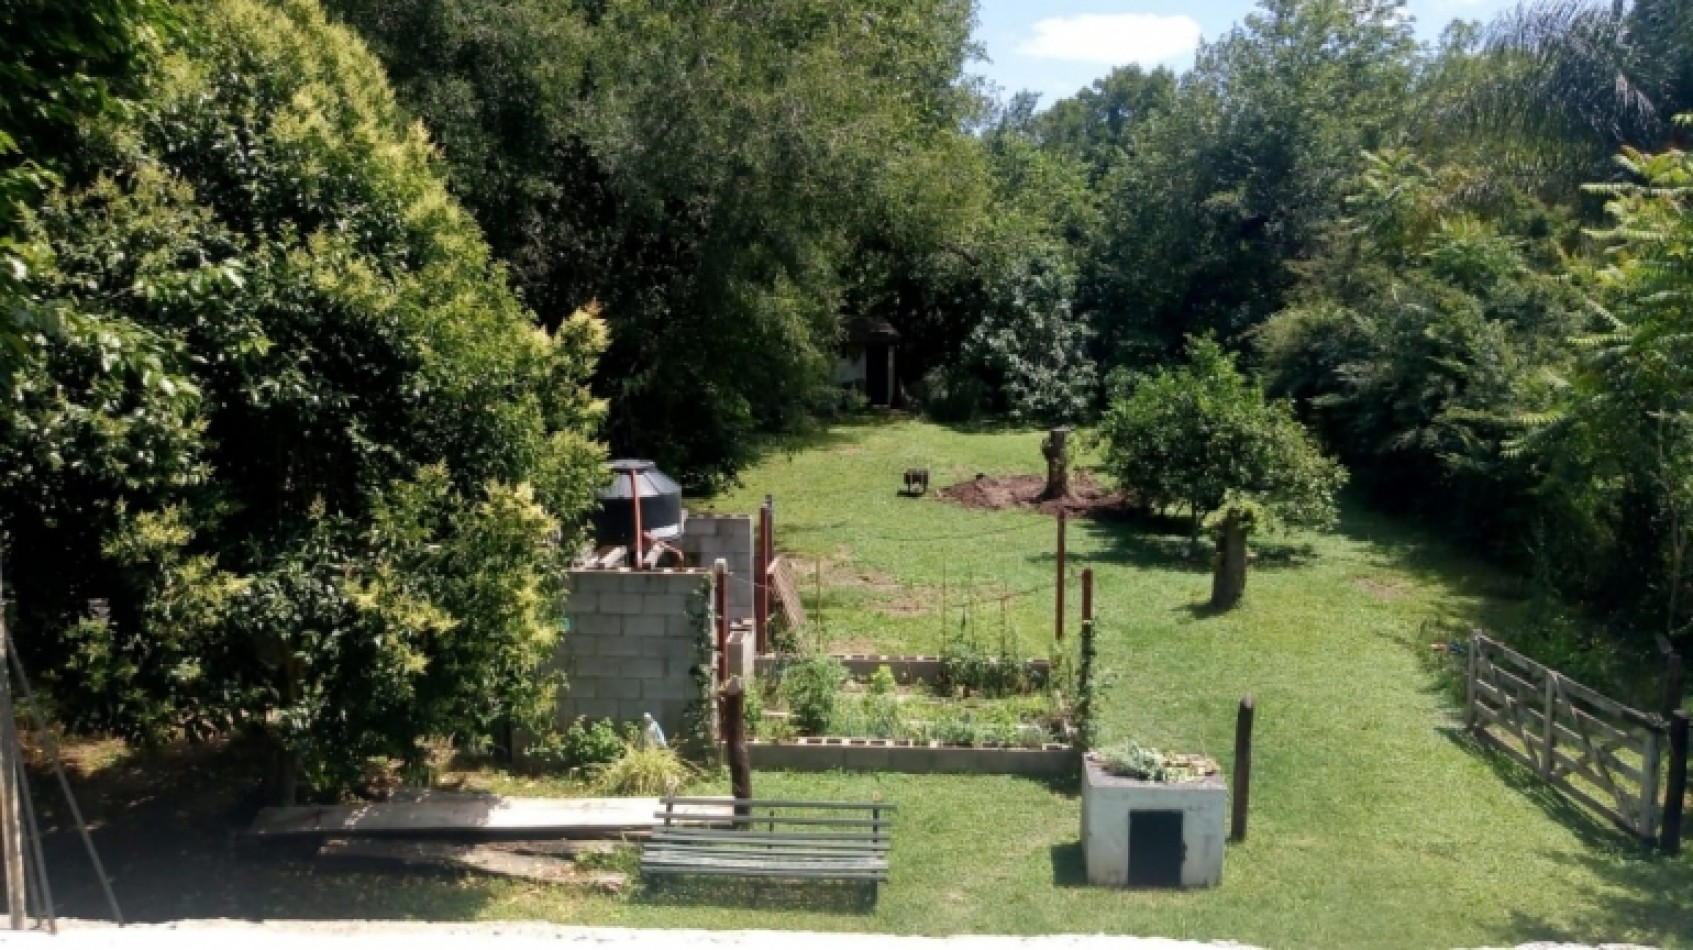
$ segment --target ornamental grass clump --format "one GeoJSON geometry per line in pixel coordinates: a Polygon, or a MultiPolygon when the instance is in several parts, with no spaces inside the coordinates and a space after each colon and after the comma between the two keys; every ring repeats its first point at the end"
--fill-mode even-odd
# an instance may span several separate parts
{"type": "Polygon", "coordinates": [[[623,755],[599,772],[594,786],[600,794],[612,796],[655,796],[667,794],[693,776],[695,770],[671,748],[646,747],[626,743],[623,755]]]}

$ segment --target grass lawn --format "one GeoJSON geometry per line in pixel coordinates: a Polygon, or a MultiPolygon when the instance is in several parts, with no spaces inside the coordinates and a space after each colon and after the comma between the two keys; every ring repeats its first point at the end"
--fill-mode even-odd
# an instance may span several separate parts
{"type": "MultiPolygon", "coordinates": [[[[1242,608],[1218,617],[1204,611],[1209,575],[1183,557],[1184,539],[1118,522],[1071,522],[1072,563],[1096,570],[1106,736],[1214,755],[1228,766],[1236,701],[1251,692],[1258,704],[1251,840],[1228,848],[1222,887],[1209,892],[1121,892],[1080,887],[1079,804],[1073,788],[1005,777],[757,774],[759,797],[882,798],[899,806],[891,880],[873,913],[826,889],[721,887],[605,898],[502,882],[323,874],[308,863],[236,861],[208,848],[198,890],[166,889],[167,858],[125,866],[118,885],[153,918],[192,915],[543,918],[583,924],[952,932],[1109,932],[1232,940],[1274,946],[1480,946],[1550,939],[1693,945],[1693,859],[1655,859],[1466,742],[1454,728],[1447,692],[1426,665],[1434,620],[1498,627],[1517,611],[1511,581],[1402,525],[1349,508],[1336,534],[1264,538],[1242,608]]],[[[1041,461],[1035,432],[965,433],[911,422],[887,421],[839,427],[791,454],[776,453],[746,474],[743,489],[714,501],[722,511],[749,511],[766,491],[777,496],[778,544],[802,565],[809,600],[818,563],[823,569],[823,636],[837,647],[935,653],[941,640],[943,586],[954,626],[967,591],[984,601],[972,618],[982,637],[1015,636],[1031,655],[1045,654],[1052,620],[1053,522],[1040,514],[973,512],[936,499],[896,496],[904,467],[929,466],[936,488],[976,475],[1035,471],[1041,461]],[[997,593],[1029,591],[1008,603],[1002,623],[997,593]]],[[[497,778],[501,790],[543,794],[548,784],[497,778]]],[[[715,778],[700,790],[727,791],[715,778]]]]}

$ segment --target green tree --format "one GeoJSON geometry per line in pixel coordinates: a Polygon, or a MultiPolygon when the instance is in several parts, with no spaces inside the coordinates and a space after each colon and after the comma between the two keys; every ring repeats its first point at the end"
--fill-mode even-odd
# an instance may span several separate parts
{"type": "Polygon", "coordinates": [[[113,730],[137,740],[253,733],[276,752],[275,800],[292,801],[299,778],[321,795],[347,789],[372,756],[420,765],[428,736],[484,742],[502,722],[537,723],[547,710],[550,679],[538,673],[557,629],[558,559],[573,546],[598,477],[599,448],[589,438],[603,411],[585,389],[605,328],[583,311],[545,332],[513,292],[470,218],[449,196],[423,132],[395,103],[376,59],[311,1],[201,0],[179,7],[184,23],[140,84],[140,99],[87,130],[98,176],[57,189],[23,216],[21,239],[37,256],[22,282],[31,299],[51,301],[90,327],[131,326],[154,342],[158,370],[129,371],[77,338],[37,340],[34,357],[13,379],[0,429],[0,505],[13,554],[6,576],[20,596],[19,641],[35,666],[50,671],[55,701],[73,725],[113,730]]]}
{"type": "Polygon", "coordinates": [[[604,304],[612,335],[595,387],[611,403],[607,434],[614,450],[650,456],[690,484],[708,486],[733,476],[765,433],[799,426],[834,397],[829,382],[844,304],[857,276],[878,277],[880,260],[853,255],[862,243],[890,248],[927,271],[931,253],[957,236],[957,210],[980,207],[981,165],[962,126],[976,102],[960,82],[972,16],[969,0],[729,4],[648,0],[566,3],[522,0],[334,0],[333,7],[366,36],[386,63],[402,98],[439,136],[454,187],[480,220],[498,254],[512,264],[528,301],[550,323],[590,299],[604,304]]]}
{"type": "Polygon", "coordinates": [[[1105,447],[1105,466],[1127,495],[1150,507],[1179,506],[1187,511],[1197,532],[1201,519],[1214,518],[1217,549],[1211,604],[1218,609],[1233,608],[1245,591],[1248,535],[1275,522],[1323,527],[1335,520],[1335,495],[1346,477],[1342,468],[1319,451],[1285,402],[1267,401],[1261,389],[1246,379],[1214,340],[1203,338],[1192,341],[1187,365],[1159,371],[1139,381],[1109,408],[1099,428],[1105,447]]]}

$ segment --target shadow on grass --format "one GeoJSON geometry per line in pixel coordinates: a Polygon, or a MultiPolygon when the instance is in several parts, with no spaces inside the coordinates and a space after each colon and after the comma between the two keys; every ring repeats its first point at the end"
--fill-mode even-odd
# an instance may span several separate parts
{"type": "MultiPolygon", "coordinates": [[[[1212,569],[1213,546],[1208,540],[1192,541],[1186,533],[1185,521],[1176,532],[1170,530],[1174,519],[1136,515],[1119,519],[1076,519],[1071,530],[1078,528],[1095,544],[1095,551],[1082,560],[1208,575],[1212,569]]],[[[1272,536],[1253,540],[1250,549],[1251,555],[1250,570],[1265,572],[1305,568],[1318,557],[1316,548],[1308,542],[1294,543],[1282,541],[1272,536]]],[[[1055,561],[1055,552],[1044,551],[1029,556],[1030,562],[1041,563],[1055,561]]]]}
{"type": "Polygon", "coordinates": [[[1081,841],[1054,844],[1049,850],[1054,886],[1061,888],[1082,888],[1088,886],[1085,859],[1085,852],[1081,841]]]}
{"type": "Polygon", "coordinates": [[[1557,791],[1527,768],[1483,744],[1461,727],[1442,729],[1442,735],[1466,753],[1487,763],[1499,781],[1528,800],[1580,841],[1581,851],[1543,852],[1542,857],[1605,882],[1591,897],[1597,915],[1583,918],[1580,931],[1513,910],[1508,937],[1515,941],[1593,942],[1597,939],[1643,941],[1664,945],[1682,945],[1693,939],[1693,854],[1671,859],[1557,791]]]}
{"type": "Polygon", "coordinates": [[[634,902],[654,906],[684,907],[706,905],[751,909],[798,910],[825,913],[864,915],[873,913],[877,903],[877,885],[867,881],[792,880],[773,878],[700,877],[646,877],[644,885],[634,896],[634,902]]]}

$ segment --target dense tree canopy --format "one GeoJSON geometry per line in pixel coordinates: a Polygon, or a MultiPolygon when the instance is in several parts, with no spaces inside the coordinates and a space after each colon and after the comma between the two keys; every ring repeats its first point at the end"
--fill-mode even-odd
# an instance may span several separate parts
{"type": "Polygon", "coordinates": [[[74,722],[142,737],[258,730],[280,750],[285,798],[299,764],[317,787],[342,788],[372,754],[414,760],[424,736],[487,736],[501,720],[530,720],[544,709],[545,679],[534,674],[556,628],[548,550],[573,536],[594,484],[598,449],[588,438],[601,409],[583,388],[604,338],[596,317],[582,312],[546,332],[520,303],[469,217],[448,197],[421,129],[397,108],[375,59],[310,2],[209,1],[176,7],[184,22],[149,69],[136,100],[85,130],[86,184],[52,189],[19,225],[23,297],[61,310],[88,335],[36,339],[8,387],[9,411],[0,422],[0,502],[11,552],[7,581],[20,592],[22,648],[51,674],[61,712],[74,722]],[[128,335],[146,341],[152,362],[130,369],[106,356],[128,335]]]}

